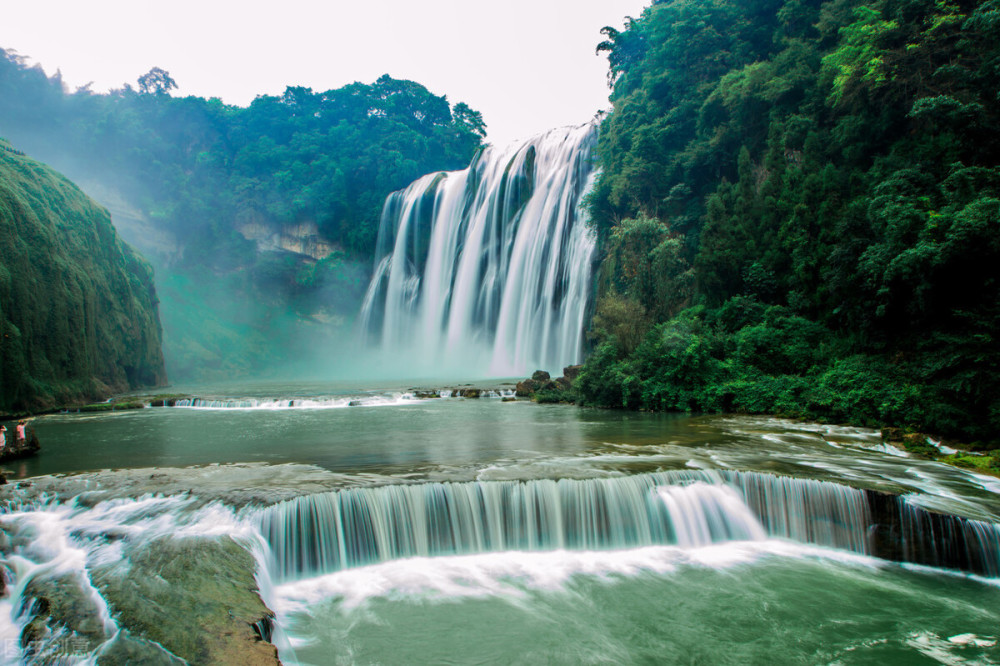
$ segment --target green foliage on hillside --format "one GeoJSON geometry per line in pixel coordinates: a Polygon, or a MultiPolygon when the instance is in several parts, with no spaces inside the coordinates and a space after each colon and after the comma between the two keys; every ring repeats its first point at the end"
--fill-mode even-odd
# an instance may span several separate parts
{"type": "Polygon", "coordinates": [[[139,84],[99,95],[85,88],[69,93],[58,76],[51,78],[16,54],[0,49],[0,133],[13,139],[19,147],[86,184],[96,182],[121,195],[157,229],[177,239],[181,251],[159,250],[154,237],[128,236],[155,264],[159,278],[172,284],[185,283],[186,294],[175,299],[164,290],[163,317],[167,350],[173,379],[197,377],[214,367],[221,375],[260,371],[269,365],[281,365],[290,353],[285,323],[321,316],[344,319],[358,310],[364,287],[357,284],[357,263],[370,264],[385,196],[430,171],[464,168],[481,145],[486,130],[481,115],[462,103],[454,105],[415,82],[383,76],[372,84],[355,83],[325,92],[289,86],[281,96],[261,95],[245,108],[197,97],[171,97],[176,82],[157,67],[139,79],[139,84]],[[333,253],[333,260],[315,274],[312,258],[264,249],[240,233],[248,227],[266,230],[263,235],[308,224],[333,253]],[[252,339],[247,347],[230,345],[232,332],[252,339]],[[221,297],[230,308],[214,307],[221,297]]]}
{"type": "Polygon", "coordinates": [[[40,409],[76,400],[93,399],[115,392],[164,383],[165,378],[152,268],[119,238],[111,224],[109,215],[67,180],[39,162],[0,149],[0,413],[40,409]]]}
{"type": "Polygon", "coordinates": [[[1000,435],[1000,181],[1000,6],[995,2],[932,0],[754,0],[747,2],[670,0],[653,4],[597,48],[609,52],[614,109],[602,124],[599,148],[603,171],[589,203],[607,248],[594,327],[595,351],[579,380],[584,402],[637,408],[769,412],[872,424],[898,424],[969,439],[997,440],[1000,435]]]}
{"type": "Polygon", "coordinates": [[[127,86],[103,95],[83,89],[68,93],[59,77],[48,78],[40,68],[27,67],[22,57],[0,49],[0,129],[29,153],[75,161],[129,193],[167,229],[208,241],[198,253],[197,243],[189,242],[196,261],[214,258],[238,221],[289,224],[304,220],[314,221],[327,239],[367,257],[373,248],[380,211],[386,195],[430,171],[465,167],[486,133],[482,117],[463,103],[451,107],[445,97],[434,95],[417,83],[383,76],[371,85],[356,83],[320,93],[304,87],[288,87],[281,96],[260,95],[246,108],[227,105],[216,99],[170,97],[168,88],[146,91],[127,86]]]}

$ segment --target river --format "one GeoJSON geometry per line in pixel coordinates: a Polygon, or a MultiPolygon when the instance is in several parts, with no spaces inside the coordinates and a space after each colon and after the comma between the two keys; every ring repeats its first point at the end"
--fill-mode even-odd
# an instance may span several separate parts
{"type": "MultiPolygon", "coordinates": [[[[185,594],[216,601],[244,630],[266,608],[243,596],[250,576],[274,618],[260,633],[276,645],[283,663],[323,664],[482,663],[777,663],[984,664],[1000,662],[1000,497],[998,480],[915,458],[884,445],[875,431],[756,417],[665,415],[595,410],[500,399],[512,387],[496,383],[494,397],[420,399],[408,385],[359,388],[348,385],[263,383],[190,389],[200,402],[119,412],[50,415],[32,422],[44,446],[40,457],[6,466],[12,483],[4,488],[3,547],[9,594],[0,604],[0,658],[12,663],[217,662],[225,652],[202,634],[218,634],[208,601],[196,614],[185,594]],[[901,494],[899,516],[930,509],[964,517],[965,544],[979,544],[976,562],[919,553],[885,559],[873,540],[880,514],[873,501],[901,494]]],[[[933,530],[916,518],[892,529],[933,530]]]]}

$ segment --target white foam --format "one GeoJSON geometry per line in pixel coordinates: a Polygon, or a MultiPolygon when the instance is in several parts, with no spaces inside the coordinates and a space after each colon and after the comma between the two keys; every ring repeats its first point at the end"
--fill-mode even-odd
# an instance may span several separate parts
{"type": "Polygon", "coordinates": [[[904,642],[925,656],[947,666],[957,666],[965,664],[994,664],[993,660],[985,659],[977,659],[973,661],[962,655],[961,651],[971,648],[993,647],[997,641],[989,639],[981,639],[974,634],[960,634],[945,640],[933,632],[923,631],[909,634],[904,642]]]}
{"type": "Polygon", "coordinates": [[[939,450],[942,454],[947,455],[953,455],[960,452],[958,450],[944,445],[939,441],[928,437],[926,439],[927,443],[933,446],[939,450]]]}
{"type": "Polygon", "coordinates": [[[310,399],[300,398],[225,398],[221,399],[195,398],[177,400],[173,408],[201,410],[266,411],[277,411],[298,409],[309,410],[319,410],[340,409],[352,407],[373,407],[396,406],[411,404],[417,400],[413,393],[402,392],[377,395],[360,395],[310,399]]]}
{"type": "Polygon", "coordinates": [[[725,569],[754,562],[764,556],[801,558],[812,557],[871,567],[884,565],[873,558],[781,540],[774,539],[766,541],[730,542],[697,548],[658,546],[612,551],[566,551],[531,552],[515,551],[460,556],[407,558],[343,571],[279,585],[273,588],[272,607],[281,621],[289,615],[309,612],[314,605],[335,600],[344,608],[353,609],[374,598],[415,597],[440,600],[502,596],[515,599],[522,598],[528,590],[550,591],[563,589],[573,576],[611,577],[634,576],[644,573],[670,574],[685,566],[725,569]]]}
{"type": "Polygon", "coordinates": [[[22,628],[20,624],[14,620],[16,611],[11,597],[0,598],[0,664],[23,664],[22,652],[20,648],[20,635],[22,628]]]}
{"type": "Polygon", "coordinates": [[[961,645],[970,645],[976,647],[993,647],[997,645],[997,640],[989,637],[984,638],[972,633],[965,633],[949,637],[948,641],[954,644],[961,645]]]}
{"type": "Polygon", "coordinates": [[[975,484],[990,492],[1000,494],[1000,479],[989,476],[969,471],[971,472],[967,472],[975,484]]]}

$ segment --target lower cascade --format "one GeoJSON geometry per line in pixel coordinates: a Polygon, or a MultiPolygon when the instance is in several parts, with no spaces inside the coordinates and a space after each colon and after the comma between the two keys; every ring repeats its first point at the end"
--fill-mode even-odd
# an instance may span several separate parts
{"type": "Polygon", "coordinates": [[[595,239],[580,204],[594,177],[590,154],[596,141],[596,123],[555,130],[508,149],[486,148],[464,171],[429,174],[386,199],[378,237],[374,273],[361,311],[361,328],[366,339],[385,353],[398,354],[400,364],[412,371],[452,371],[497,376],[516,376],[537,368],[557,371],[582,359],[582,337],[588,304],[595,239]]]}
{"type": "Polygon", "coordinates": [[[407,557],[455,555],[514,550],[603,550],[658,545],[697,547],[719,542],[776,537],[898,560],[962,569],[991,576],[1000,576],[1000,528],[994,524],[929,513],[891,496],[830,483],[749,472],[692,470],[653,473],[607,479],[445,483],[358,488],[302,497],[261,510],[257,522],[274,558],[269,567],[277,582],[407,557]]]}
{"type": "MultiPolygon", "coordinates": [[[[1000,579],[1000,525],[921,509],[912,498],[828,482],[749,471],[688,469],[589,479],[410,483],[344,489],[302,496],[265,506],[249,505],[238,509],[191,495],[147,495],[94,502],[87,492],[65,501],[42,495],[37,504],[11,505],[0,520],[7,555],[3,562],[8,593],[0,599],[0,637],[29,637],[11,648],[13,657],[27,663],[89,663],[87,655],[116,658],[134,651],[169,662],[174,657],[155,641],[132,635],[119,618],[123,608],[135,609],[150,590],[191,596],[183,581],[216,580],[212,585],[228,592],[219,602],[248,636],[251,649],[266,640],[294,662],[294,646],[280,621],[315,597],[307,589],[326,589],[316,576],[395,560],[492,553],[572,551],[626,551],[651,546],[673,546],[685,551],[734,541],[767,549],[769,540],[780,539],[886,559],[960,570],[1000,579]],[[231,599],[240,599],[240,617],[233,616],[231,599]],[[183,566],[156,567],[188,557],[183,566]],[[59,661],[71,653],[81,659],[59,661]]],[[[188,609],[162,615],[175,628],[189,626],[188,609]]],[[[357,579],[363,589],[371,582],[361,570],[338,579],[357,579]]],[[[429,563],[407,562],[402,566],[427,573],[429,563]]]]}

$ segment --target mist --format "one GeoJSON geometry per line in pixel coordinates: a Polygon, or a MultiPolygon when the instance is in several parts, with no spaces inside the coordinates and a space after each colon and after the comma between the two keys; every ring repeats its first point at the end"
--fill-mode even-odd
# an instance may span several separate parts
{"type": "Polygon", "coordinates": [[[50,77],[39,67],[28,67],[26,58],[0,48],[0,133],[31,156],[60,170],[111,212],[118,233],[152,264],[159,299],[168,377],[173,384],[245,377],[309,377],[377,376],[377,361],[358,362],[354,324],[369,279],[380,216],[386,196],[428,172],[463,168],[482,146],[487,131],[481,115],[463,103],[452,104],[415,82],[383,76],[371,84],[356,83],[323,92],[292,86],[279,96],[258,96],[248,107],[229,106],[216,99],[172,96],[177,85],[168,72],[155,67],[136,82],[102,95],[86,89],[69,92],[58,75],[50,77]]]}

